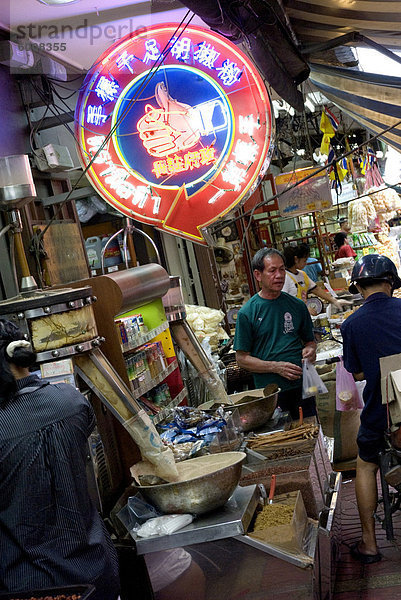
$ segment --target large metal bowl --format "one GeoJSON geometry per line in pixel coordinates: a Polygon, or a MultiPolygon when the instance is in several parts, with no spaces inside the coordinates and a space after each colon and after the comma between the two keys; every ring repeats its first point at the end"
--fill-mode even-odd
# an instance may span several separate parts
{"type": "Polygon", "coordinates": [[[188,480],[150,486],[135,486],[140,493],[161,512],[167,514],[181,513],[202,514],[223,506],[233,493],[240,479],[242,464],[247,455],[242,452],[226,452],[218,454],[207,455],[177,463],[177,468],[181,474],[184,468],[186,473],[193,473],[188,480]],[[198,476],[196,475],[205,469],[209,469],[208,473],[198,476]]]}
{"type": "Polygon", "coordinates": [[[238,410],[241,423],[241,428],[243,432],[248,432],[261,426],[271,419],[277,404],[279,389],[270,395],[264,396],[264,392],[263,389],[257,389],[230,395],[231,400],[235,403],[235,406],[238,410]],[[255,400],[251,400],[241,403],[241,397],[248,397],[251,396],[255,396],[255,400]]]}
{"type": "MultiPolygon", "coordinates": [[[[262,388],[229,395],[233,404],[220,404],[225,408],[229,409],[234,408],[238,409],[241,431],[248,432],[264,425],[272,416],[277,405],[278,395],[281,389],[276,386],[274,392],[266,395],[266,388],[262,388]],[[254,400],[248,400],[245,402],[241,402],[241,398],[248,398],[254,396],[254,400]]],[[[214,412],[216,404],[213,408],[209,408],[210,402],[198,406],[198,408],[207,412],[214,412]]]]}

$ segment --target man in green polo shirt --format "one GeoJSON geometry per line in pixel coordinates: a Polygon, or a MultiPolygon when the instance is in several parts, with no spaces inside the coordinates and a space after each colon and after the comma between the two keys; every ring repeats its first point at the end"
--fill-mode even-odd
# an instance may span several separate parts
{"type": "Polygon", "coordinates": [[[304,417],[316,415],[315,398],[302,399],[302,358],[314,362],[316,358],[316,343],[314,339],[312,321],[305,303],[301,300],[281,291],[285,281],[285,265],[283,256],[278,250],[263,248],[256,253],[252,261],[253,273],[261,288],[238,312],[234,342],[237,363],[241,367],[252,372],[256,388],[261,388],[272,382],[281,388],[277,404],[285,411],[289,411],[293,419],[298,419],[299,407],[302,407],[304,417]]]}

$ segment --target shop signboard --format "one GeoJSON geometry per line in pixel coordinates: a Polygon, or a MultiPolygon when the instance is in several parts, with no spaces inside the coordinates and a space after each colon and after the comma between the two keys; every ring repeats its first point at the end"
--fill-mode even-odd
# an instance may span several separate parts
{"type": "Polygon", "coordinates": [[[88,177],[99,194],[116,209],[135,220],[152,225],[160,229],[205,244],[202,230],[229,212],[252,193],[267,169],[270,159],[273,123],[270,98],[265,86],[255,67],[248,57],[232,43],[214,32],[190,24],[182,31],[174,23],[150,27],[122,38],[101,55],[88,73],[78,99],[75,116],[79,155],[88,177]]]}
{"type": "Polygon", "coordinates": [[[319,172],[314,175],[316,168],[307,168],[299,169],[292,172],[277,175],[275,179],[278,194],[278,204],[280,215],[284,217],[289,217],[296,216],[316,211],[326,210],[332,206],[332,200],[330,184],[327,174],[324,172],[319,172]],[[308,176],[312,177],[293,187],[296,183],[308,176]]]}
{"type": "Polygon", "coordinates": [[[358,195],[353,182],[347,182],[343,181],[341,187],[340,193],[338,195],[334,189],[331,190],[333,205],[341,204],[355,199],[358,195]]]}

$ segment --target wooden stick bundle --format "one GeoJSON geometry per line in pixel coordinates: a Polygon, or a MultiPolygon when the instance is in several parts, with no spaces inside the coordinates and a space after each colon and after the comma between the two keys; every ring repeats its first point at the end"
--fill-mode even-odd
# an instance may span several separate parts
{"type": "Polygon", "coordinates": [[[267,435],[258,435],[248,440],[248,447],[256,450],[259,448],[271,445],[276,445],[285,444],[289,442],[299,441],[308,439],[312,439],[317,436],[319,429],[317,425],[309,423],[298,426],[299,427],[285,431],[278,432],[267,435]]]}

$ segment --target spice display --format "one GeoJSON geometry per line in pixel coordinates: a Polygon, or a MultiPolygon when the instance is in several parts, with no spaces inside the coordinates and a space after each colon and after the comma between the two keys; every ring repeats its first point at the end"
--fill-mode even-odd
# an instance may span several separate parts
{"type": "Polygon", "coordinates": [[[275,504],[266,504],[258,514],[255,521],[254,532],[263,530],[267,528],[290,523],[292,519],[295,507],[295,505],[275,504]]]}
{"type": "Polygon", "coordinates": [[[255,450],[259,448],[271,445],[278,445],[301,440],[317,437],[319,430],[317,425],[307,423],[309,424],[304,424],[296,428],[267,435],[255,435],[255,437],[249,439],[248,443],[248,447],[255,450]]]}
{"type": "Polygon", "coordinates": [[[269,460],[274,461],[281,459],[288,458],[297,457],[301,455],[310,453],[310,446],[306,446],[305,448],[285,447],[280,448],[271,452],[269,452],[268,456],[269,460]]]}

